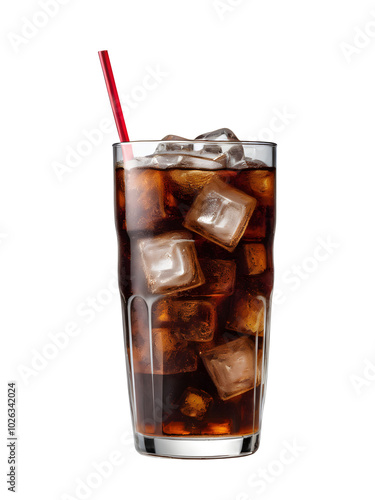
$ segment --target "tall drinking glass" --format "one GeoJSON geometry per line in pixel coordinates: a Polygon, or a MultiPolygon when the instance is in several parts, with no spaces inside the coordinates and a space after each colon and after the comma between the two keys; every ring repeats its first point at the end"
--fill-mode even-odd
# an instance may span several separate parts
{"type": "Polygon", "coordinates": [[[275,186],[276,144],[263,142],[197,141],[144,141],[114,144],[115,192],[115,208],[119,255],[119,283],[122,305],[127,373],[136,447],[139,452],[152,455],[183,458],[213,458],[246,455],[256,452],[259,443],[267,376],[271,300],[273,284],[273,243],[275,224],[275,186]]]}

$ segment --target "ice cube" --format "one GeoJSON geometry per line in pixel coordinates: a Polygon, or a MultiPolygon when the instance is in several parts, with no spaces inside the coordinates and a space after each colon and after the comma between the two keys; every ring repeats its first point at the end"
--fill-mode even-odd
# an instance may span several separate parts
{"type": "Polygon", "coordinates": [[[187,139],[179,136],[171,135],[166,135],[162,140],[157,147],[156,152],[157,153],[168,151],[193,151],[193,145],[191,142],[185,145],[184,141],[190,141],[187,139]],[[165,143],[162,141],[182,141],[182,143],[178,142],[179,143],[165,143]]]}
{"type": "MultiPolygon", "coordinates": [[[[226,153],[219,154],[221,155],[212,154],[212,159],[216,162],[221,164],[222,168],[227,168],[227,157],[226,153]]],[[[222,172],[218,173],[221,174],[222,172]]]]}
{"type": "Polygon", "coordinates": [[[223,153],[222,148],[220,145],[212,144],[207,144],[200,150],[200,154],[205,155],[217,157],[222,155],[223,153]]]}
{"type": "Polygon", "coordinates": [[[184,150],[179,151],[173,150],[166,151],[160,152],[152,156],[135,158],[126,162],[126,172],[136,171],[139,169],[160,169],[164,170],[172,168],[189,169],[200,169],[213,170],[222,169],[226,164],[226,159],[225,155],[220,155],[209,153],[202,155],[202,151],[184,150]]]}
{"type": "Polygon", "coordinates": [[[153,329],[152,333],[153,339],[153,355],[154,365],[153,369],[155,374],[173,374],[191,372],[195,371],[197,368],[197,357],[193,349],[189,347],[187,342],[177,338],[173,331],[167,328],[161,328],[159,329],[153,329]]]}
{"type": "Polygon", "coordinates": [[[196,198],[184,221],[184,226],[189,229],[201,235],[207,239],[225,248],[230,251],[234,250],[242,236],[251,217],[256,205],[256,199],[228,185],[224,182],[218,179],[212,179],[203,189],[196,198]]]}
{"type": "Polygon", "coordinates": [[[152,156],[135,158],[126,162],[126,171],[129,172],[145,169],[163,169],[163,170],[172,168],[199,169],[215,170],[223,168],[224,162],[222,155],[209,154],[202,156],[200,151],[186,150],[177,151],[175,150],[170,150],[166,151],[160,152],[152,156]]]}
{"type": "Polygon", "coordinates": [[[205,283],[191,291],[191,295],[200,295],[204,296],[209,295],[231,295],[234,291],[236,272],[236,265],[235,261],[216,259],[199,259],[202,271],[205,277],[205,283]]]}
{"type": "Polygon", "coordinates": [[[239,140],[235,134],[230,129],[226,128],[221,128],[223,129],[218,129],[214,131],[205,133],[198,136],[195,140],[217,141],[239,141],[239,140]]]}
{"type": "Polygon", "coordinates": [[[257,199],[259,199],[262,204],[267,205],[272,205],[274,202],[275,180],[275,176],[274,172],[262,170],[254,170],[249,172],[249,180],[252,191],[257,199]]]}
{"type": "MultiPolygon", "coordinates": [[[[230,169],[241,168],[245,168],[246,166],[245,154],[243,146],[240,143],[233,146],[224,153],[222,146],[218,144],[208,144],[203,147],[200,153],[204,155],[211,154],[217,155],[216,161],[218,161],[219,157],[224,166],[230,169]]],[[[239,140],[235,134],[228,128],[222,128],[224,129],[219,129],[212,132],[205,133],[197,137],[196,140],[217,141],[239,142],[239,140]]]]}
{"type": "Polygon", "coordinates": [[[163,154],[155,155],[152,160],[154,168],[164,169],[163,170],[175,168],[197,170],[201,169],[210,170],[217,170],[223,167],[220,157],[217,162],[215,158],[211,158],[193,154],[179,154],[171,153],[169,154],[163,154]]]}
{"type": "Polygon", "coordinates": [[[214,418],[207,422],[201,429],[201,435],[227,435],[231,434],[232,428],[232,421],[229,419],[220,418],[222,419],[214,418]]]}
{"type": "Polygon", "coordinates": [[[194,156],[212,160],[219,164],[221,166],[218,168],[227,168],[227,154],[222,152],[221,146],[206,144],[200,149],[194,151],[194,156]]]}
{"type": "Polygon", "coordinates": [[[200,420],[203,418],[213,400],[213,398],[206,392],[202,390],[196,389],[189,386],[185,391],[182,397],[182,403],[180,407],[180,410],[183,415],[200,420]]]}
{"type": "Polygon", "coordinates": [[[153,170],[133,169],[126,173],[125,184],[127,188],[126,197],[126,212],[127,226],[128,230],[143,229],[151,229],[156,221],[163,219],[166,215],[163,199],[164,188],[160,172],[153,170]]]}
{"type": "Polygon", "coordinates": [[[139,373],[168,374],[174,374],[192,372],[197,369],[197,356],[194,350],[189,346],[187,342],[177,338],[173,331],[167,328],[152,328],[152,343],[150,346],[150,340],[146,338],[146,341],[140,345],[133,345],[133,350],[134,370],[139,373]]]}
{"type": "Polygon", "coordinates": [[[171,303],[170,297],[164,298],[155,301],[152,307],[152,316],[153,326],[158,327],[168,326],[171,321],[170,301],[171,303]]]}
{"type": "Polygon", "coordinates": [[[189,422],[172,420],[172,421],[163,424],[163,433],[167,435],[181,436],[182,435],[193,435],[200,434],[199,429],[196,429],[193,421],[189,422]]]}
{"type": "Polygon", "coordinates": [[[246,159],[248,167],[252,168],[253,169],[267,169],[270,167],[266,163],[260,160],[250,158],[246,157],[246,159]]]}
{"type": "Polygon", "coordinates": [[[244,244],[242,248],[243,255],[244,269],[245,274],[251,275],[255,275],[263,273],[266,270],[267,266],[266,250],[264,245],[260,243],[253,243],[249,244],[244,244]]]}
{"type": "Polygon", "coordinates": [[[265,300],[263,297],[254,295],[249,292],[242,290],[237,290],[232,298],[232,303],[231,312],[227,322],[227,329],[250,335],[263,335],[265,323],[265,300]]]}
{"type": "Polygon", "coordinates": [[[125,163],[125,168],[128,173],[132,170],[136,170],[138,168],[151,168],[155,167],[155,163],[153,157],[151,156],[147,156],[145,157],[140,157],[132,158],[131,160],[127,160],[125,163]]]}
{"type": "Polygon", "coordinates": [[[232,146],[226,153],[227,161],[227,168],[232,169],[237,169],[246,168],[247,164],[245,158],[245,154],[243,146],[240,144],[232,146]]]}
{"type": "Polygon", "coordinates": [[[177,164],[178,168],[181,168],[193,170],[217,170],[222,168],[222,164],[214,159],[198,155],[199,156],[184,154],[186,155],[180,155],[179,163],[177,164]]]}
{"type": "Polygon", "coordinates": [[[163,170],[182,166],[182,163],[185,157],[185,156],[173,152],[169,154],[163,154],[155,155],[153,158],[153,163],[154,167],[158,168],[163,170]]]}
{"type": "Polygon", "coordinates": [[[190,170],[173,169],[168,172],[170,177],[174,195],[178,198],[187,199],[194,197],[202,190],[205,185],[217,175],[215,172],[203,170],[190,170]]]}
{"type": "Polygon", "coordinates": [[[140,240],[139,245],[143,268],[146,278],[149,290],[154,294],[164,294],[188,289],[196,287],[204,283],[204,277],[199,264],[194,242],[188,232],[170,232],[157,236],[140,240]]]}
{"type": "Polygon", "coordinates": [[[177,337],[187,341],[206,342],[212,340],[217,326],[217,316],[215,306],[210,302],[206,300],[178,300],[171,303],[171,315],[173,327],[177,337]]]}
{"type": "Polygon", "coordinates": [[[176,351],[181,344],[183,344],[171,330],[167,328],[159,328],[157,329],[153,329],[153,346],[157,351],[159,353],[163,353],[168,354],[176,351]]]}
{"type": "Polygon", "coordinates": [[[195,420],[179,420],[176,418],[163,424],[163,433],[167,435],[176,436],[186,435],[195,436],[200,435],[215,436],[230,435],[232,430],[232,422],[230,419],[218,418],[210,418],[210,421],[206,423],[195,420]]]}
{"type": "Polygon", "coordinates": [[[256,351],[254,342],[248,338],[243,337],[234,341],[221,345],[203,353],[202,358],[206,368],[217,389],[219,395],[222,400],[227,400],[244,393],[254,388],[261,380],[261,374],[259,369],[257,369],[258,354],[256,351]]]}
{"type": "Polygon", "coordinates": [[[177,203],[173,196],[167,193],[165,189],[165,183],[163,177],[163,173],[153,169],[133,169],[126,172],[125,177],[126,194],[125,198],[126,204],[126,224],[129,231],[154,229],[157,225],[166,221],[169,217],[173,217],[177,210],[177,203]]]}
{"type": "Polygon", "coordinates": [[[201,342],[207,342],[212,340],[217,326],[217,315],[215,305],[207,300],[179,299],[168,297],[168,299],[162,299],[157,301],[153,306],[152,316],[153,320],[153,325],[159,327],[169,327],[175,334],[177,338],[188,341],[201,342]]]}
{"type": "Polygon", "coordinates": [[[275,190],[275,173],[272,171],[264,169],[255,168],[249,169],[240,173],[236,180],[236,187],[245,192],[255,197],[260,205],[269,206],[274,204],[275,190]]]}

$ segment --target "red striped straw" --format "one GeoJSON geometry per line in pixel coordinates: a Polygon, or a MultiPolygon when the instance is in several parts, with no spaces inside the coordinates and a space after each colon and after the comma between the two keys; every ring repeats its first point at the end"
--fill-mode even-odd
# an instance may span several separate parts
{"type": "Polygon", "coordinates": [[[99,57],[103,72],[108,93],[111,105],[117,128],[121,142],[129,142],[129,138],[123,114],[112,69],[108,53],[105,49],[104,51],[99,51],[99,57]]]}

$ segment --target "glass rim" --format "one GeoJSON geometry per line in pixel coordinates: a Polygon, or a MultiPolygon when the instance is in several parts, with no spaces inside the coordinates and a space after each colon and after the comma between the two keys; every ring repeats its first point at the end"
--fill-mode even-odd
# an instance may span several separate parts
{"type": "Polygon", "coordinates": [[[113,148],[118,147],[122,147],[126,145],[135,145],[144,143],[145,144],[158,144],[162,143],[169,144],[197,144],[220,145],[236,145],[240,144],[246,146],[267,146],[273,148],[277,148],[277,143],[264,141],[229,141],[225,140],[221,141],[194,140],[135,140],[137,141],[121,142],[117,142],[111,145],[113,148]]]}

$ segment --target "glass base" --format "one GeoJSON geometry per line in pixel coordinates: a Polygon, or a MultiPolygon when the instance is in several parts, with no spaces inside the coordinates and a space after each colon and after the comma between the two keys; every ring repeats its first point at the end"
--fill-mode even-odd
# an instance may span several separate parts
{"type": "Polygon", "coordinates": [[[249,455],[255,453],[259,447],[260,433],[256,434],[236,437],[191,438],[163,437],[146,436],[139,433],[135,433],[135,443],[137,451],[142,454],[161,457],[188,459],[202,459],[225,458],[237,457],[249,455]]]}

